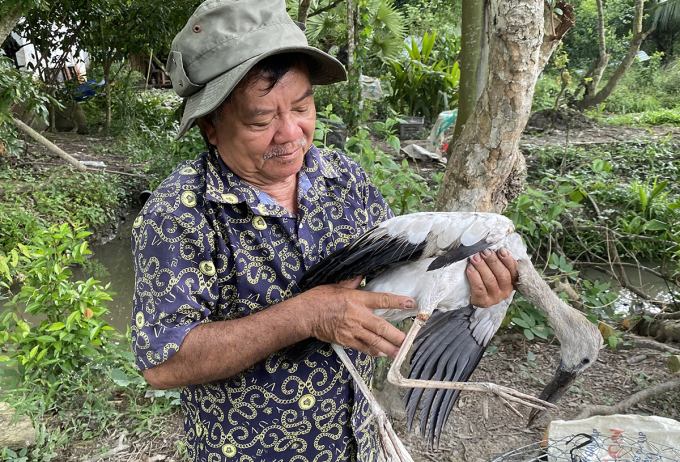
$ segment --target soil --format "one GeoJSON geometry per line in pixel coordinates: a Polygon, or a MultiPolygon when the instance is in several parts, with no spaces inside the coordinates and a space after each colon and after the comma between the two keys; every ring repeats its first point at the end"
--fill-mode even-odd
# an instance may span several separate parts
{"type": "MultiPolygon", "coordinates": [[[[559,408],[538,422],[538,427],[526,429],[526,420],[521,420],[493,396],[463,392],[442,433],[439,449],[432,450],[420,435],[418,426],[410,434],[406,430],[406,419],[400,398],[403,392],[388,384],[383,391],[376,391],[376,395],[391,417],[393,426],[416,462],[476,462],[489,461],[510,450],[540,441],[550,420],[566,420],[575,418],[586,405],[615,404],[638,390],[673,378],[666,368],[666,354],[655,350],[639,349],[612,351],[607,346],[601,350],[597,363],[586,371],[559,403],[559,408]]],[[[473,375],[470,381],[489,382],[510,387],[537,397],[556,369],[559,359],[559,346],[543,342],[527,342],[517,339],[517,335],[506,335],[506,341],[496,342],[497,350],[491,354],[487,353],[473,375]],[[537,357],[531,363],[527,359],[527,352],[531,352],[537,357]]],[[[177,414],[159,419],[157,428],[134,437],[125,437],[122,444],[129,446],[107,459],[116,462],[140,461],[145,462],[177,462],[181,460],[176,442],[183,438],[182,418],[177,414]]],[[[94,442],[75,443],[59,454],[58,460],[79,462],[116,447],[123,430],[121,425],[94,442]]],[[[663,416],[676,419],[680,417],[680,394],[669,393],[632,408],[629,413],[663,416]]],[[[528,409],[519,408],[528,417],[528,409]]]]}

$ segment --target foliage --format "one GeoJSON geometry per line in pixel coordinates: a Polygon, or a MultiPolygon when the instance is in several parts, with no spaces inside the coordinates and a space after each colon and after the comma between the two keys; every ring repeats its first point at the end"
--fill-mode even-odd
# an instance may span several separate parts
{"type": "MultiPolygon", "coordinates": [[[[361,30],[358,32],[363,35],[359,47],[367,49],[367,56],[382,60],[393,58],[399,53],[405,34],[405,20],[403,14],[393,6],[393,0],[359,0],[361,30]]],[[[346,46],[348,41],[346,22],[346,6],[343,2],[327,12],[308,18],[306,34],[310,44],[318,45],[321,49],[329,50],[334,46],[346,46]]]]}
{"type": "Polygon", "coordinates": [[[436,40],[436,32],[431,34],[425,33],[419,46],[412,37],[410,45],[404,45],[408,53],[408,57],[401,61],[392,61],[389,68],[390,84],[390,91],[387,100],[395,111],[412,116],[421,115],[430,120],[435,119],[440,112],[454,108],[458,98],[457,92],[460,76],[457,62],[449,66],[445,60],[435,61],[432,53],[436,40]]]}
{"type": "Polygon", "coordinates": [[[31,170],[6,168],[0,170],[0,183],[6,183],[8,188],[4,199],[0,204],[0,250],[10,251],[18,243],[27,243],[38,229],[48,224],[60,221],[67,217],[76,222],[82,223],[90,229],[96,230],[111,222],[116,217],[116,211],[126,200],[126,193],[120,178],[103,174],[81,173],[74,175],[59,168],[45,171],[44,176],[38,176],[31,170]],[[12,190],[14,183],[27,185],[18,190],[12,190]]]}
{"type": "MultiPolygon", "coordinates": [[[[508,207],[506,212],[524,238],[539,267],[544,268],[547,280],[568,282],[580,293],[581,302],[591,319],[619,320],[637,314],[616,307],[617,291],[607,282],[584,276],[583,269],[600,263],[607,269],[611,256],[603,235],[604,226],[608,227],[619,255],[631,261],[669,262],[680,257],[679,247],[668,242],[680,243],[680,190],[677,186],[680,175],[680,162],[677,158],[678,145],[667,142],[636,145],[632,143],[589,147],[559,147],[531,148],[529,153],[534,162],[529,169],[529,188],[508,207]]],[[[505,323],[515,325],[529,337],[538,333],[526,330],[543,322],[542,315],[528,311],[526,306],[515,302],[505,323]]],[[[658,270],[672,282],[672,267],[662,266],[658,270]]],[[[609,343],[613,348],[618,339],[614,338],[609,343]]]]}
{"type": "MultiPolygon", "coordinates": [[[[86,281],[71,281],[71,265],[82,263],[89,252],[85,239],[90,233],[83,230],[82,226],[72,226],[66,223],[54,226],[37,234],[29,245],[19,244],[17,249],[11,250],[12,262],[18,262],[13,269],[16,278],[22,280],[21,291],[7,304],[10,308],[0,319],[0,340],[4,354],[0,359],[5,367],[2,372],[3,381],[14,387],[30,383],[39,383],[52,391],[59,385],[59,375],[79,369],[95,358],[100,357],[109,340],[109,333],[114,330],[101,318],[107,311],[103,302],[111,299],[112,292],[108,292],[91,278],[86,281]],[[26,316],[42,319],[38,326],[31,327],[26,316]]],[[[48,394],[44,399],[49,400],[52,395],[48,394]]]]}
{"type": "MultiPolygon", "coordinates": [[[[360,128],[355,136],[350,137],[345,146],[348,153],[353,156],[366,172],[384,197],[394,213],[398,215],[433,209],[435,196],[444,172],[434,174],[429,183],[413,170],[405,158],[398,164],[393,157],[374,145],[369,132],[367,128],[360,128]]],[[[374,137],[385,139],[396,152],[400,152],[400,142],[395,133],[395,128],[400,120],[396,116],[388,118],[385,122],[374,123],[374,137]]],[[[315,135],[316,145],[323,145],[329,128],[317,121],[315,135]]],[[[332,105],[319,114],[331,120],[339,120],[331,114],[332,105]]]]}

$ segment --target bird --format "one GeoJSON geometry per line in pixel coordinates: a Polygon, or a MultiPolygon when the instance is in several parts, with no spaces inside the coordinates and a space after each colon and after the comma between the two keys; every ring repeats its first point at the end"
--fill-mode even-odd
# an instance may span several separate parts
{"type": "MultiPolygon", "coordinates": [[[[297,285],[303,290],[364,276],[363,290],[409,296],[417,302],[414,310],[374,310],[375,314],[393,323],[411,317],[415,319],[388,373],[388,381],[406,389],[404,400],[410,432],[418,406],[422,401],[420,422],[421,436],[426,437],[431,447],[438,446],[441,431],[461,391],[492,392],[522,418],[511,402],[532,407],[528,423],[533,422],[554,406],[577,377],[595,362],[603,342],[598,328],[581,313],[563,302],[550,288],[534,268],[526,249],[511,220],[499,214],[474,212],[421,212],[392,218],[381,223],[341,249],[331,254],[308,270],[297,285]],[[491,339],[500,326],[514,295],[488,308],[475,307],[470,302],[471,289],[465,273],[469,258],[485,249],[498,250],[505,247],[516,261],[519,278],[515,284],[517,291],[527,300],[543,311],[550,323],[561,346],[560,363],[554,376],[538,398],[496,384],[467,382],[479,363],[491,339]],[[413,346],[409,377],[403,377],[399,369],[413,346]]],[[[340,345],[332,346],[371,405],[386,460],[412,461],[391,427],[386,416],[340,345]]],[[[294,360],[300,361],[324,344],[319,339],[311,338],[287,348],[285,353],[294,360]]]]}

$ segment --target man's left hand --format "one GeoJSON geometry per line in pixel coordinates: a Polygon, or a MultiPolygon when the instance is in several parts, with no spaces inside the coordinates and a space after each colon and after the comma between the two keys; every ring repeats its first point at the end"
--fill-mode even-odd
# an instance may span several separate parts
{"type": "Polygon", "coordinates": [[[488,249],[471,257],[466,272],[471,288],[471,305],[484,308],[497,304],[506,299],[511,295],[514,289],[513,283],[517,280],[518,276],[515,260],[506,249],[501,249],[497,252],[488,249]]]}

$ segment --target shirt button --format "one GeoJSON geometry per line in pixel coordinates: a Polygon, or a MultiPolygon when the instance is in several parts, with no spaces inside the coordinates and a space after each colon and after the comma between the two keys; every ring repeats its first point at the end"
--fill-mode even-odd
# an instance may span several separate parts
{"type": "Polygon", "coordinates": [[[262,230],[266,229],[267,226],[265,221],[263,217],[261,216],[254,216],[252,223],[253,223],[253,227],[258,230],[262,230]]]}

